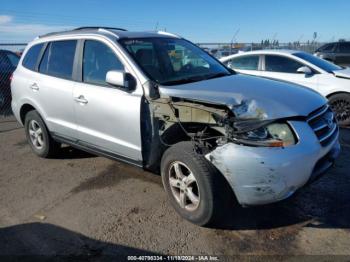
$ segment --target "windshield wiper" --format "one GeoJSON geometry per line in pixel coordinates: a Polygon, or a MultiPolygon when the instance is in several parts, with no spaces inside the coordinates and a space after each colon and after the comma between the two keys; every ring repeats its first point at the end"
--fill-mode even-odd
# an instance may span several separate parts
{"type": "Polygon", "coordinates": [[[165,85],[169,85],[182,84],[196,82],[210,79],[215,78],[217,78],[230,75],[231,74],[227,73],[219,72],[221,73],[206,75],[194,76],[180,79],[168,81],[161,84],[165,85]]]}
{"type": "Polygon", "coordinates": [[[210,79],[217,78],[230,75],[231,74],[221,72],[222,73],[212,74],[214,75],[209,75],[204,79],[210,79]]]}
{"type": "Polygon", "coordinates": [[[162,83],[162,85],[169,85],[182,84],[195,82],[207,79],[203,76],[194,76],[196,77],[191,77],[183,78],[175,80],[173,80],[162,83]]]}

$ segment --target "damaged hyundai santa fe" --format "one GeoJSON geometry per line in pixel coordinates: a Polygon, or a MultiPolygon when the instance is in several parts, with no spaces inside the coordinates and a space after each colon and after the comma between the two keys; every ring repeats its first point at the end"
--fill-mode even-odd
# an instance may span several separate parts
{"type": "Polygon", "coordinates": [[[12,109],[18,121],[24,125],[27,139],[34,153],[41,157],[54,157],[63,143],[93,153],[129,163],[160,174],[171,203],[181,216],[198,225],[215,224],[228,209],[226,204],[232,198],[242,206],[261,205],[283,200],[307,183],[324,173],[333,163],[340,151],[337,123],[326,99],[311,89],[289,83],[237,74],[195,45],[179,36],[164,32],[131,32],[118,28],[85,27],[68,31],[48,34],[37,38],[28,45],[12,78],[12,109]]]}

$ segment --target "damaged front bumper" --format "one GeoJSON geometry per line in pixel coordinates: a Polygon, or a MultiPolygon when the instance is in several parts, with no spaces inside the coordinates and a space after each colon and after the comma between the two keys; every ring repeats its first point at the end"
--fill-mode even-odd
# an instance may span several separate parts
{"type": "Polygon", "coordinates": [[[228,143],[222,146],[219,146],[214,150],[205,156],[226,178],[233,190],[239,203],[243,205],[257,205],[266,204],[282,200],[292,195],[295,191],[327,170],[333,163],[335,158],[339,155],[340,147],[338,140],[338,133],[334,138],[327,146],[322,146],[311,127],[305,122],[301,121],[291,121],[289,122],[299,136],[299,142],[295,145],[282,148],[256,147],[245,146],[232,143],[228,143]]]}

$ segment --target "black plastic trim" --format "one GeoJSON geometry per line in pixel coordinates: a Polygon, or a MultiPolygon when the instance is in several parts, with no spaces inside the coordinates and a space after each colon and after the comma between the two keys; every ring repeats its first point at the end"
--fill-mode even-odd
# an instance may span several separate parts
{"type": "Polygon", "coordinates": [[[59,142],[67,144],[72,146],[76,148],[90,153],[109,158],[113,160],[117,160],[120,161],[139,167],[143,168],[143,164],[141,160],[137,160],[126,157],[103,149],[95,145],[79,140],[75,140],[71,138],[65,137],[53,132],[50,133],[53,139],[59,142]]]}

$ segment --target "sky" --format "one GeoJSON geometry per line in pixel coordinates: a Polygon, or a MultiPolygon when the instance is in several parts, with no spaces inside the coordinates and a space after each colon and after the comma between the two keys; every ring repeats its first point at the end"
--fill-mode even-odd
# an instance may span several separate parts
{"type": "Polygon", "coordinates": [[[81,26],[102,26],[121,27],[130,30],[146,31],[158,29],[178,34],[194,42],[259,42],[263,39],[277,40],[281,43],[295,41],[305,42],[312,39],[315,31],[317,34],[317,40],[321,42],[336,41],[341,38],[350,40],[350,0],[287,0],[223,0],[219,1],[207,0],[178,0],[174,1],[160,0],[86,0],[82,1],[72,0],[48,0],[44,1],[32,0],[2,0],[0,7],[0,43],[27,42],[39,35],[50,32],[70,29],[81,26]]]}

